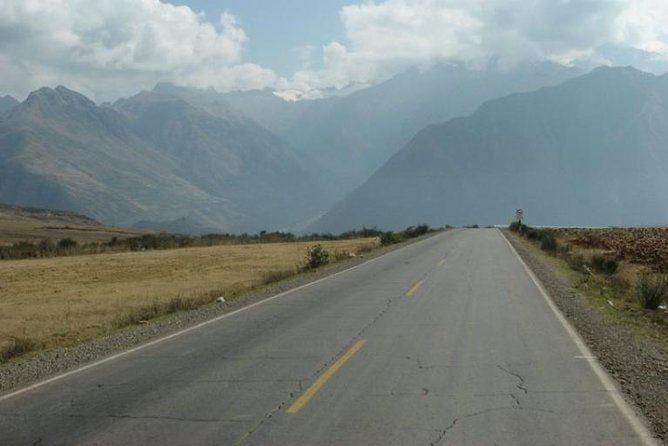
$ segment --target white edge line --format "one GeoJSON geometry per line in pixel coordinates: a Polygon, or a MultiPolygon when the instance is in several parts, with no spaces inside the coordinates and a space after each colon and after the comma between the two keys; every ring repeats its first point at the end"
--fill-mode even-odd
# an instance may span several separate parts
{"type": "Polygon", "coordinates": [[[429,240],[431,237],[388,252],[377,257],[367,260],[362,263],[324,277],[259,301],[231,312],[216,317],[184,329],[113,355],[44,380],[4,395],[0,395],[0,401],[4,401],[19,395],[25,393],[70,376],[98,366],[171,339],[227,318],[273,300],[309,287],[372,263],[385,257],[390,254],[398,252],[404,249],[429,240]]]}
{"type": "Polygon", "coordinates": [[[539,280],[517,252],[503,232],[499,230],[501,235],[532,281],[562,326],[578,348],[582,355],[581,359],[586,360],[589,365],[601,382],[612,400],[633,429],[638,437],[648,446],[653,446],[658,445],[653,434],[639,418],[634,410],[622,396],[621,393],[608,374],[587,346],[581,337],[559,309],[554,303],[545,289],[539,280]]]}

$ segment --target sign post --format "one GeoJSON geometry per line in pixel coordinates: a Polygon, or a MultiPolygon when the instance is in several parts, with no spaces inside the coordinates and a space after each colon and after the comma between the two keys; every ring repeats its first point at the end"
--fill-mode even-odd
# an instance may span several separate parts
{"type": "Polygon", "coordinates": [[[518,223],[518,226],[521,233],[522,224],[522,220],[524,215],[524,213],[523,209],[519,208],[520,209],[516,209],[516,213],[515,216],[518,223]]]}

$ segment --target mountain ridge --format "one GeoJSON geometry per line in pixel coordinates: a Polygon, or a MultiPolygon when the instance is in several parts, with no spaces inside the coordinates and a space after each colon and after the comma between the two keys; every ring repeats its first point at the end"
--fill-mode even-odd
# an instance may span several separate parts
{"type": "Polygon", "coordinates": [[[365,183],[308,229],[318,231],[335,231],[363,225],[383,225],[388,228],[400,228],[421,220],[432,225],[496,224],[511,221],[515,208],[524,207],[528,220],[540,224],[569,225],[616,225],[655,224],[668,221],[668,207],[656,192],[668,190],[668,152],[661,143],[668,138],[668,76],[654,76],[629,68],[601,68],[558,85],[527,93],[518,93],[485,102],[472,115],[429,126],[420,132],[365,183]]]}
{"type": "MultiPolygon", "coordinates": [[[[173,151],[165,150],[168,144],[141,134],[131,121],[114,107],[97,105],[79,93],[61,86],[54,89],[43,88],[36,91],[0,119],[0,199],[11,204],[38,207],[54,207],[86,214],[106,223],[128,226],[143,220],[162,221],[176,221],[185,217],[198,221],[198,226],[228,231],[260,230],[265,224],[271,229],[298,223],[287,215],[294,192],[286,190],[281,202],[281,185],[275,183],[265,187],[273,203],[261,202],[268,197],[256,197],[255,203],[241,197],[236,200],[228,190],[215,191],[193,180],[195,175],[184,175],[184,160],[173,151]],[[271,206],[284,206],[283,221],[260,219],[271,206]]],[[[199,166],[206,166],[214,154],[225,151],[225,131],[234,131],[237,146],[250,147],[243,138],[254,141],[259,150],[275,150],[274,158],[265,157],[265,166],[279,160],[286,170],[297,163],[298,159],[280,154],[288,147],[265,132],[260,136],[233,122],[220,128],[221,119],[212,116],[209,123],[213,127],[205,130],[217,137],[207,139],[209,153],[200,150],[199,166]]],[[[308,167],[298,166],[297,170],[286,172],[276,169],[277,174],[307,180],[308,167]]],[[[191,111],[190,106],[183,101],[182,107],[191,111]]],[[[312,217],[309,210],[304,219],[312,217]]],[[[169,100],[178,104],[179,98],[169,100]]],[[[243,181],[236,186],[244,188],[243,181]]]]}

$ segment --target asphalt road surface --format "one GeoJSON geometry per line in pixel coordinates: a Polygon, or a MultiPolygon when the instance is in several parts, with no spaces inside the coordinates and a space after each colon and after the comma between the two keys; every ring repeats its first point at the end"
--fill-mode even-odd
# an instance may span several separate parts
{"type": "Polygon", "coordinates": [[[224,445],[472,445],[651,444],[650,436],[587,351],[564,324],[500,232],[494,229],[452,230],[395,251],[354,268],[116,358],[22,392],[0,397],[0,444],[5,445],[172,445],[197,444],[224,445]]]}

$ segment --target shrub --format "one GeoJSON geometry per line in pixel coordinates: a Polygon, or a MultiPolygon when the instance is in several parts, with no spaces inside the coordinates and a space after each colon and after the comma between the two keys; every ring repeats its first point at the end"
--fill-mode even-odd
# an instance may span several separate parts
{"type": "Polygon", "coordinates": [[[609,276],[613,275],[617,272],[618,266],[618,262],[614,257],[599,255],[593,255],[591,263],[593,269],[598,272],[603,273],[609,276]]]}
{"type": "Polygon", "coordinates": [[[529,226],[525,226],[523,227],[525,235],[529,240],[540,240],[542,231],[529,226]]]}
{"type": "Polygon", "coordinates": [[[306,262],[306,269],[316,269],[320,267],[329,263],[330,259],[330,255],[328,251],[324,249],[322,245],[317,244],[307,249],[306,262]]]}
{"type": "Polygon", "coordinates": [[[39,251],[42,256],[46,256],[52,254],[56,249],[55,245],[54,244],[51,240],[47,239],[42,239],[37,246],[37,247],[39,251]]]}
{"type": "Polygon", "coordinates": [[[426,234],[430,231],[430,227],[428,225],[424,224],[420,224],[416,226],[411,226],[407,228],[403,231],[405,236],[406,237],[411,238],[420,236],[426,234]]]}
{"type": "Polygon", "coordinates": [[[544,231],[540,231],[539,240],[540,238],[540,248],[545,251],[552,253],[557,252],[558,244],[555,237],[551,232],[543,230],[544,231]]]}
{"type": "Polygon", "coordinates": [[[664,274],[653,275],[646,273],[640,276],[636,285],[639,300],[643,308],[647,309],[656,310],[668,296],[668,275],[664,274]]]}
{"type": "Polygon", "coordinates": [[[381,234],[380,239],[381,245],[385,246],[398,243],[401,241],[401,237],[396,233],[392,231],[388,231],[381,234]]]}
{"type": "Polygon", "coordinates": [[[585,267],[586,263],[584,256],[580,254],[573,255],[570,253],[565,253],[564,258],[569,267],[575,271],[581,272],[585,272],[584,265],[585,267]]]}
{"type": "Polygon", "coordinates": [[[64,238],[59,241],[57,245],[58,248],[66,250],[75,248],[78,244],[76,241],[70,238],[64,238]]]}
{"type": "Polygon", "coordinates": [[[9,344],[0,349],[0,362],[5,362],[12,358],[16,357],[29,352],[36,348],[36,344],[32,339],[25,337],[13,337],[9,344]]]}

